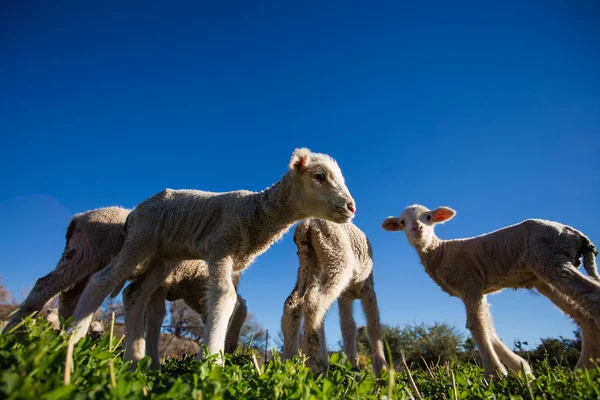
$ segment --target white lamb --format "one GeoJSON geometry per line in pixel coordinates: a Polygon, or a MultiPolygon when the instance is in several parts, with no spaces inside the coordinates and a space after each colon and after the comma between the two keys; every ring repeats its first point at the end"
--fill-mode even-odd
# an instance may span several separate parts
{"type": "MultiPolygon", "coordinates": [[[[146,304],[153,291],[168,273],[171,261],[187,259],[207,260],[210,280],[205,341],[210,355],[224,351],[225,333],[237,299],[231,273],[243,271],[256,257],[264,252],[289,229],[295,221],[313,216],[341,223],[349,221],[354,215],[355,204],[345,184],[341,170],[333,159],[324,154],[312,153],[307,149],[298,149],[293,153],[288,170],[278,183],[260,193],[242,191],[215,193],[192,190],[165,190],[140,203],[129,215],[126,225],[126,241],[124,247],[108,267],[94,275],[84,291],[75,311],[75,323],[71,344],[77,341],[86,333],[93,313],[107,296],[144,260],[148,260],[145,271],[153,277],[147,278],[149,289],[138,290],[140,304],[146,304]]],[[[125,353],[125,359],[133,359],[137,355],[125,353]]]]}
{"type": "Polygon", "coordinates": [[[304,334],[302,343],[303,351],[308,357],[307,364],[316,373],[324,371],[328,365],[328,356],[325,344],[324,327],[325,315],[332,303],[338,298],[341,328],[345,353],[354,366],[358,366],[356,350],[356,326],[353,316],[352,308],[354,299],[360,299],[367,319],[367,325],[372,351],[372,364],[374,372],[378,375],[387,364],[385,359],[376,293],[374,289],[372,247],[366,235],[352,223],[338,224],[323,220],[311,218],[303,221],[296,227],[294,237],[298,250],[299,267],[296,285],[286,300],[281,324],[284,337],[284,348],[283,355],[285,359],[293,357],[298,351],[300,322],[304,315],[304,334]]]}
{"type": "MultiPolygon", "coordinates": [[[[463,300],[467,315],[467,326],[477,344],[486,375],[507,374],[506,367],[518,371],[523,367],[527,374],[532,372],[525,360],[515,354],[503,344],[494,330],[486,298],[487,294],[499,291],[504,288],[536,288],[577,321],[587,321],[583,330],[585,356],[600,357],[597,329],[600,323],[600,287],[595,261],[596,249],[588,238],[574,228],[552,221],[532,219],[474,238],[450,240],[440,240],[434,233],[435,224],[444,222],[454,217],[455,211],[446,207],[430,210],[420,205],[414,205],[406,208],[399,217],[388,217],[382,224],[383,229],[390,231],[403,230],[409,242],[416,250],[427,273],[444,291],[463,300]],[[584,267],[590,277],[586,277],[577,270],[583,255],[584,267]],[[589,322],[594,320],[595,330],[589,322]]],[[[580,359],[578,366],[586,362],[580,359]]]]}

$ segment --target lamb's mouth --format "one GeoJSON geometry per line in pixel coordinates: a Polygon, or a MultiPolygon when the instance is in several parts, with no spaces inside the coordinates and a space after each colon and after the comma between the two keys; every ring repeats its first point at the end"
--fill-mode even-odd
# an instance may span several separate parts
{"type": "Polygon", "coordinates": [[[351,220],[354,216],[354,213],[350,212],[349,210],[337,208],[334,213],[334,216],[336,220],[336,222],[347,222],[351,220]]]}

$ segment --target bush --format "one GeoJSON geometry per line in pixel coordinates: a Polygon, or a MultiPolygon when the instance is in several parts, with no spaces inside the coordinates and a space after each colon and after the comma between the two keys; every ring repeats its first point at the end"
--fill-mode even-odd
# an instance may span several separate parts
{"type": "MultiPolygon", "coordinates": [[[[403,328],[382,324],[383,338],[389,345],[393,361],[398,365],[401,361],[401,352],[404,351],[407,364],[422,364],[424,360],[427,364],[436,363],[441,363],[458,360],[461,354],[461,348],[464,335],[454,327],[445,323],[435,323],[432,325],[418,324],[412,325],[407,325],[403,328]]],[[[366,327],[359,327],[357,339],[359,353],[370,354],[370,346],[367,335],[366,327]]]]}

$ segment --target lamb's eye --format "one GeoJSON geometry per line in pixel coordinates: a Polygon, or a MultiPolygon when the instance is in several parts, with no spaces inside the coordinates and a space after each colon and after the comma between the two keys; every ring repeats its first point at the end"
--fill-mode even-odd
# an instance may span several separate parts
{"type": "Polygon", "coordinates": [[[313,175],[314,179],[320,182],[324,181],[325,179],[325,174],[321,173],[317,173],[313,175]]]}
{"type": "Polygon", "coordinates": [[[404,226],[405,225],[405,221],[403,220],[401,220],[400,223],[401,226],[404,226]]]}
{"type": "Polygon", "coordinates": [[[426,219],[428,220],[426,221],[431,221],[432,218],[431,215],[427,215],[426,219]]]}

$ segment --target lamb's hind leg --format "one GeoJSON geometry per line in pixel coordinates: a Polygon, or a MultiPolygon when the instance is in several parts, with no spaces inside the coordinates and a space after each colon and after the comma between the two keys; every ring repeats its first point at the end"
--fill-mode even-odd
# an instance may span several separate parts
{"type": "Polygon", "coordinates": [[[488,308],[488,312],[487,319],[488,317],[487,325],[489,328],[490,339],[494,350],[503,364],[510,369],[516,372],[523,371],[528,375],[532,375],[531,367],[527,361],[510,350],[501,340],[497,335],[488,308]]]}
{"type": "Polygon", "coordinates": [[[384,347],[383,343],[379,310],[377,303],[377,298],[374,287],[373,278],[372,273],[362,290],[361,295],[361,301],[367,322],[367,327],[372,353],[372,364],[375,374],[379,376],[383,368],[387,368],[388,365],[385,359],[384,347]]]}
{"type": "Polygon", "coordinates": [[[463,299],[467,314],[467,322],[466,326],[469,330],[478,347],[486,376],[493,376],[497,374],[502,375],[507,375],[507,371],[500,361],[493,348],[488,320],[489,307],[486,300],[485,296],[473,296],[469,298],[463,299]]]}
{"type": "Polygon", "coordinates": [[[161,327],[166,313],[166,298],[167,288],[161,285],[160,287],[153,292],[147,304],[145,315],[146,339],[146,353],[151,359],[150,369],[155,370],[160,370],[160,351],[159,351],[161,327]]]}
{"type": "Polygon", "coordinates": [[[580,357],[574,368],[584,368],[595,367],[594,362],[600,362],[600,332],[591,318],[583,313],[575,304],[562,294],[549,285],[543,282],[539,282],[536,287],[539,292],[550,300],[557,307],[563,312],[570,316],[576,323],[580,327],[582,336],[582,349],[580,357]]]}
{"type": "Polygon", "coordinates": [[[72,288],[67,290],[60,293],[59,298],[59,302],[58,311],[60,319],[63,324],[68,318],[72,317],[80,297],[88,282],[89,278],[85,278],[85,279],[78,283],[72,288]]]}
{"type": "Polygon", "coordinates": [[[92,269],[86,263],[85,257],[81,254],[79,250],[71,248],[66,248],[55,270],[38,279],[30,293],[20,306],[18,311],[13,315],[3,330],[5,332],[33,312],[39,312],[50,299],[61,292],[86,279],[92,269]]]}
{"type": "Polygon", "coordinates": [[[230,322],[225,341],[225,353],[231,354],[236,350],[239,340],[241,329],[246,319],[247,315],[247,307],[243,298],[238,294],[236,307],[230,322]]]}
{"type": "Polygon", "coordinates": [[[146,272],[138,279],[132,283],[124,290],[123,294],[125,313],[125,344],[124,361],[132,361],[130,368],[135,369],[138,363],[145,355],[145,342],[144,333],[145,331],[144,316],[149,299],[154,291],[158,288],[165,278],[169,270],[169,264],[157,257],[152,257],[146,266],[146,272]]]}
{"type": "Polygon", "coordinates": [[[532,270],[541,280],[555,288],[573,301],[594,319],[598,330],[600,327],[600,283],[585,276],[580,272],[569,262],[553,263],[550,262],[546,265],[533,265],[532,270]]]}
{"type": "Polygon", "coordinates": [[[74,313],[74,325],[72,329],[73,334],[70,340],[71,343],[76,343],[86,334],[89,328],[94,312],[99,308],[106,297],[131,274],[138,264],[142,262],[151,252],[153,246],[151,242],[141,240],[134,243],[126,242],[124,247],[108,267],[92,275],[90,281],[81,296],[74,313]]]}

